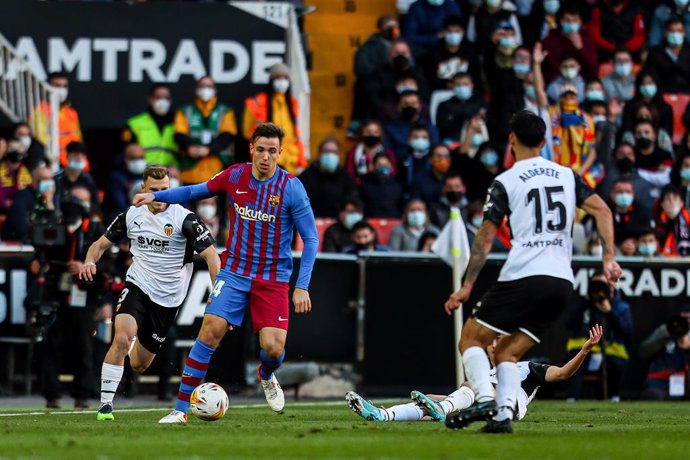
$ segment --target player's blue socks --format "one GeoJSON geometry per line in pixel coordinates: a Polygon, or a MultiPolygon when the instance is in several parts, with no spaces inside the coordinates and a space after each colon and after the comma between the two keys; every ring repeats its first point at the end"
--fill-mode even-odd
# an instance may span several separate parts
{"type": "Polygon", "coordinates": [[[259,369],[259,373],[262,380],[269,380],[274,371],[280,367],[285,357],[285,353],[284,349],[280,357],[276,358],[272,358],[267,355],[262,348],[260,352],[261,365],[259,369]]]}
{"type": "Polygon", "coordinates": [[[215,350],[215,349],[205,344],[197,339],[194,344],[186,361],[178,394],[178,397],[175,409],[185,413],[188,411],[190,404],[190,396],[194,389],[201,383],[205,376],[208,369],[210,360],[215,350]]]}

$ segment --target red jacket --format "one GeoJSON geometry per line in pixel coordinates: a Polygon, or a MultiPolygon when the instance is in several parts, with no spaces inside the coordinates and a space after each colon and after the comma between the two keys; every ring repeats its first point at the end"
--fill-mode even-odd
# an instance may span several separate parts
{"type": "Polygon", "coordinates": [[[645,30],[642,12],[627,0],[623,1],[617,8],[612,7],[608,0],[603,0],[602,4],[593,10],[588,29],[598,49],[611,53],[621,46],[633,53],[640,51],[645,46],[645,30]]]}
{"type": "Polygon", "coordinates": [[[568,54],[572,56],[577,60],[581,67],[581,74],[586,81],[598,78],[598,59],[596,46],[585,27],[581,27],[580,34],[582,38],[583,46],[579,51],[566,36],[562,33],[560,29],[553,29],[543,41],[544,50],[549,53],[546,57],[542,66],[545,79],[547,83],[551,81],[560,74],[560,59],[563,54],[568,54]]]}

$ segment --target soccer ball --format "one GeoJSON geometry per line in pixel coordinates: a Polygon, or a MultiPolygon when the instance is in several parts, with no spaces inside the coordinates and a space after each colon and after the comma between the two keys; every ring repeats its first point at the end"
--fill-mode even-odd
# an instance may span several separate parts
{"type": "Polygon", "coordinates": [[[220,385],[213,383],[203,383],[195,388],[190,397],[190,409],[192,414],[205,421],[214,421],[223,417],[229,404],[228,396],[220,385]]]}

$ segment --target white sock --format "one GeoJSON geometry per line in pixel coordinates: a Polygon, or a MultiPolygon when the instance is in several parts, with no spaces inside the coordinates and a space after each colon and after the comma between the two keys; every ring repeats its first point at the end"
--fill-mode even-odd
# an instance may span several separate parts
{"type": "Polygon", "coordinates": [[[422,409],[414,403],[408,403],[406,404],[392,406],[389,408],[381,409],[381,413],[385,416],[385,421],[416,421],[420,420],[424,417],[424,413],[422,409]]]}
{"type": "Polygon", "coordinates": [[[446,399],[440,402],[440,404],[446,414],[450,414],[452,412],[470,407],[474,401],[475,395],[471,388],[463,386],[449,395],[448,395],[446,399]]]}
{"type": "Polygon", "coordinates": [[[489,378],[490,368],[490,363],[485,351],[481,347],[473,346],[464,351],[462,354],[463,361],[468,380],[475,393],[475,397],[478,402],[484,402],[494,399],[493,387],[489,378]]]}
{"type": "Polygon", "coordinates": [[[517,395],[520,384],[520,376],[519,369],[516,363],[512,362],[503,362],[497,365],[497,378],[498,382],[496,390],[497,394],[496,396],[498,408],[498,414],[495,416],[495,420],[500,421],[513,418],[514,411],[517,401],[517,395]]]}
{"type": "Polygon", "coordinates": [[[101,381],[101,407],[105,404],[112,404],[114,396],[123,374],[124,366],[119,366],[106,363],[103,363],[101,381]]]}

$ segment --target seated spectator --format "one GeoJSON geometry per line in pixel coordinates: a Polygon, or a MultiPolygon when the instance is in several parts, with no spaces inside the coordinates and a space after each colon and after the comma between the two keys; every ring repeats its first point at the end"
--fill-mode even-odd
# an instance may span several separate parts
{"type": "Polygon", "coordinates": [[[36,167],[46,165],[47,161],[45,154],[45,147],[34,137],[29,125],[24,122],[15,123],[13,130],[13,137],[19,140],[22,146],[22,150],[25,155],[23,162],[26,167],[29,171],[33,171],[36,167]]]}
{"type": "Polygon", "coordinates": [[[667,185],[663,190],[659,202],[660,204],[659,215],[657,219],[656,233],[661,245],[663,256],[680,256],[685,257],[690,256],[690,211],[683,206],[683,202],[678,188],[672,185],[667,185]]]}
{"type": "Polygon", "coordinates": [[[604,338],[601,345],[594,346],[591,353],[586,357],[582,366],[568,382],[567,389],[567,398],[572,401],[579,397],[585,372],[602,373],[602,351],[606,354],[605,362],[608,391],[612,401],[619,402],[622,379],[629,361],[629,354],[627,348],[632,336],[632,317],[629,304],[622,299],[620,292],[610,288],[605,277],[601,272],[597,272],[590,278],[586,297],[582,301],[572,306],[566,316],[565,324],[572,334],[566,345],[567,352],[566,359],[570,359],[580,351],[581,347],[588,338],[588,332],[595,324],[604,325],[604,338]]]}
{"type": "Polygon", "coordinates": [[[372,172],[366,174],[362,179],[359,189],[359,194],[364,204],[365,213],[366,217],[377,218],[399,218],[402,212],[403,190],[403,186],[392,176],[392,165],[389,157],[384,153],[379,153],[374,158],[372,172]]]}
{"type": "Polygon", "coordinates": [[[484,200],[488,189],[496,176],[500,170],[500,162],[501,158],[495,144],[488,142],[481,144],[477,150],[476,154],[472,157],[459,151],[453,155],[452,162],[452,170],[459,172],[464,179],[463,181],[466,188],[466,192],[468,200],[484,200]]]}
{"type": "Polygon", "coordinates": [[[419,239],[424,232],[429,231],[434,231],[439,232],[438,228],[433,226],[430,222],[428,217],[426,204],[420,200],[413,199],[405,205],[403,214],[402,223],[395,227],[390,236],[388,243],[389,248],[394,251],[417,251],[419,239]]]}
{"type": "Polygon", "coordinates": [[[431,143],[429,130],[424,125],[417,125],[412,127],[408,140],[408,146],[406,156],[402,159],[400,168],[397,179],[404,185],[407,194],[409,192],[416,174],[424,170],[427,166],[432,143],[431,143]]]}
{"type": "Polygon", "coordinates": [[[457,16],[448,16],[444,22],[443,37],[438,43],[431,54],[425,67],[427,71],[427,77],[432,91],[450,89],[454,86],[454,77],[459,73],[465,73],[470,75],[473,81],[481,82],[481,71],[479,61],[474,48],[465,38],[464,24],[461,18],[457,16]]]}
{"type": "MultiPolygon", "coordinates": [[[[678,157],[674,171],[672,173],[672,183],[679,187],[684,206],[690,210],[690,149],[686,147],[686,148],[682,155],[678,157]]],[[[690,133],[685,135],[686,143],[690,141],[690,133]]]]}
{"type": "Polygon", "coordinates": [[[377,251],[380,252],[387,252],[390,250],[387,246],[379,244],[376,230],[370,223],[365,220],[361,220],[352,227],[351,244],[346,247],[341,252],[345,254],[357,255],[361,252],[377,251]]]}
{"type": "Polygon", "coordinates": [[[663,93],[690,93],[690,46],[687,41],[685,26],[682,20],[676,17],[668,20],[665,26],[665,43],[650,49],[644,68],[659,75],[659,91],[663,93]]]}
{"type": "Polygon", "coordinates": [[[564,86],[561,91],[559,97],[559,104],[551,108],[552,118],[552,131],[554,139],[554,162],[569,167],[579,174],[591,187],[595,187],[603,178],[603,172],[596,163],[595,128],[591,117],[578,109],[577,88],[570,86],[564,86]]]}
{"type": "Polygon", "coordinates": [[[633,62],[631,53],[627,49],[619,48],[613,53],[613,63],[614,69],[612,73],[604,77],[602,80],[607,100],[617,98],[619,101],[626,102],[632,99],[635,93],[635,78],[633,74],[633,62]]]}
{"type": "MultiPolygon", "coordinates": [[[[231,146],[238,133],[234,110],[230,107],[219,102],[215,82],[208,76],[204,76],[197,81],[194,101],[190,104],[182,106],[175,115],[174,124],[175,131],[174,140],[180,149],[179,164],[181,182],[188,184],[195,184],[209,180],[231,162],[232,158],[231,146]]],[[[280,159],[286,156],[284,152],[280,159]]]]}
{"type": "Polygon", "coordinates": [[[464,214],[464,209],[467,205],[468,201],[465,197],[465,193],[466,189],[462,178],[458,172],[450,171],[446,176],[444,180],[443,195],[439,201],[431,206],[429,210],[430,223],[438,228],[443,228],[450,219],[450,207],[458,207],[464,214]]]}
{"type": "Polygon", "coordinates": [[[195,209],[195,213],[206,226],[216,242],[216,246],[223,247],[226,240],[225,235],[222,234],[221,229],[221,219],[218,213],[218,199],[217,195],[212,197],[200,200],[196,204],[195,209]]]}
{"type": "Polygon", "coordinates": [[[20,140],[16,138],[12,138],[6,144],[6,149],[0,157],[0,214],[5,214],[12,204],[13,199],[17,192],[29,186],[32,182],[32,177],[23,160],[26,158],[25,150],[20,140]]]}
{"type": "Polygon", "coordinates": [[[551,102],[557,102],[562,91],[562,87],[569,86],[575,87],[578,103],[584,102],[585,98],[585,81],[580,74],[580,66],[577,60],[568,54],[562,54],[560,66],[560,75],[552,81],[547,87],[546,92],[548,97],[551,102]]]}
{"type": "Polygon", "coordinates": [[[582,76],[587,80],[597,77],[598,69],[598,62],[596,46],[586,30],[582,30],[582,20],[576,3],[571,2],[562,5],[557,14],[559,28],[552,30],[543,42],[544,49],[547,54],[544,63],[543,69],[545,81],[550,82],[561,74],[562,55],[566,54],[572,57],[578,62],[582,76]]]}
{"type": "Polygon", "coordinates": [[[492,40],[495,32],[501,23],[510,23],[513,31],[514,29],[515,48],[523,43],[522,35],[519,22],[516,15],[517,8],[514,2],[506,0],[487,0],[469,18],[467,29],[467,38],[474,44],[477,54],[484,55],[492,40]]]}
{"type": "Polygon", "coordinates": [[[641,120],[636,123],[633,131],[635,139],[635,163],[642,177],[655,187],[660,188],[670,182],[670,174],[673,161],[672,153],[660,147],[658,141],[658,134],[652,123],[646,120],[641,120]]]}
{"type": "Polygon", "coordinates": [[[599,51],[599,60],[604,61],[610,59],[615,50],[619,48],[624,48],[636,54],[641,52],[645,44],[645,27],[642,12],[636,1],[628,0],[603,0],[593,9],[589,24],[589,32],[599,51]]]}
{"type": "Polygon", "coordinates": [[[389,149],[384,147],[383,130],[383,126],[379,121],[373,120],[365,120],[361,126],[358,137],[359,141],[357,145],[351,150],[347,154],[345,162],[345,168],[358,186],[363,176],[374,171],[373,162],[374,157],[380,153],[383,153],[388,156],[391,164],[391,176],[396,177],[397,172],[395,154],[389,149]]]}
{"type": "Polygon", "coordinates": [[[630,181],[623,179],[619,179],[613,186],[609,203],[613,217],[614,235],[615,243],[618,247],[627,240],[636,239],[640,228],[649,227],[652,223],[651,209],[635,200],[635,195],[633,186],[630,181]]]}
{"type": "Polygon", "coordinates": [[[460,7],[454,0],[419,0],[411,5],[405,19],[405,26],[404,35],[411,45],[420,47],[422,52],[427,52],[436,45],[443,30],[444,22],[449,16],[460,16],[460,7]]]}
{"type": "Polygon", "coordinates": [[[103,205],[103,209],[106,217],[106,222],[110,223],[122,212],[126,211],[130,206],[132,202],[129,195],[133,185],[143,181],[143,173],[147,165],[144,150],[139,144],[129,144],[125,149],[123,156],[119,160],[115,168],[110,174],[105,190],[103,205]]]}
{"type": "Polygon", "coordinates": [[[355,183],[346,170],[339,165],[340,157],[340,145],[336,138],[327,137],[320,143],[318,160],[313,162],[309,167],[298,176],[304,187],[310,200],[315,216],[320,217],[337,217],[338,211],[338,203],[352,196],[355,192],[355,183]]]}
{"type": "MultiPolygon", "coordinates": [[[[435,126],[433,126],[428,118],[421,115],[421,101],[419,95],[414,92],[409,91],[401,94],[399,98],[398,107],[398,117],[384,125],[384,138],[387,147],[394,152],[398,169],[398,177],[404,177],[404,165],[400,164],[407,158],[410,148],[410,139],[414,128],[421,128],[427,132],[426,137],[429,141],[424,150],[418,150],[417,155],[425,156],[428,153],[429,145],[438,143],[438,133],[435,126]]],[[[408,178],[411,182],[412,175],[408,178]]]]}
{"type": "Polygon", "coordinates": [[[60,202],[69,197],[71,189],[78,185],[83,186],[89,190],[91,203],[90,208],[91,213],[96,212],[100,209],[98,198],[98,190],[94,180],[88,172],[84,172],[87,162],[87,149],[84,144],[76,142],[72,142],[66,146],[67,156],[67,166],[55,175],[56,192],[54,198],[55,202],[55,206],[59,211],[60,202]]]}
{"type": "Polygon", "coordinates": [[[639,230],[637,238],[637,255],[645,257],[654,257],[661,255],[660,252],[659,242],[654,231],[650,226],[639,230]]]}
{"type": "Polygon", "coordinates": [[[420,236],[418,245],[417,252],[428,253],[432,253],[432,247],[436,241],[438,237],[438,233],[431,231],[426,231],[420,236]]]}
{"type": "Polygon", "coordinates": [[[622,130],[627,131],[632,130],[636,121],[637,112],[641,104],[648,104],[653,114],[653,119],[658,121],[659,129],[663,129],[669,133],[673,133],[673,111],[670,105],[664,101],[663,95],[659,88],[658,80],[655,74],[643,70],[637,75],[635,83],[635,96],[625,104],[622,121],[622,130]]]}
{"type": "MultiPolygon", "coordinates": [[[[636,109],[633,115],[636,124],[641,121],[649,121],[655,127],[658,137],[657,142],[660,148],[669,152],[673,152],[673,147],[672,132],[668,132],[660,125],[660,121],[655,110],[649,103],[642,102],[636,105],[636,109]]],[[[635,138],[633,130],[634,126],[629,130],[623,131],[621,135],[621,141],[633,144],[635,143],[635,138]]]]}
{"type": "Polygon", "coordinates": [[[586,83],[584,97],[585,106],[588,104],[595,103],[600,102],[598,103],[607,102],[607,97],[603,85],[600,80],[595,79],[590,81],[586,83]]]}
{"type": "Polygon", "coordinates": [[[364,219],[362,202],[354,198],[343,200],[340,209],[337,222],[328,227],[324,232],[322,248],[322,252],[341,252],[347,246],[351,244],[352,230],[355,224],[364,219]]]}
{"type": "Polygon", "coordinates": [[[654,195],[654,190],[651,184],[642,178],[635,164],[635,159],[634,146],[626,143],[622,143],[617,146],[613,153],[613,158],[607,168],[607,171],[603,181],[598,185],[597,190],[600,196],[608,197],[611,193],[614,183],[619,180],[624,179],[632,183],[634,192],[641,204],[647,208],[651,208],[658,194],[654,195]]]}
{"type": "MultiPolygon", "coordinates": [[[[465,224],[467,230],[467,234],[470,247],[471,247],[478,231],[483,221],[484,212],[483,214],[484,201],[478,200],[473,200],[467,207],[467,220],[465,224]]],[[[507,253],[509,249],[504,246],[498,236],[495,236],[490,252],[493,253],[507,253]]]]}
{"type": "Polygon", "coordinates": [[[482,110],[486,110],[486,104],[479,94],[475,92],[475,86],[472,77],[467,73],[458,73],[452,78],[453,85],[454,97],[453,97],[439,105],[436,117],[436,123],[441,139],[445,142],[450,143],[459,141],[462,127],[468,120],[475,116],[482,110]]]}
{"type": "Polygon", "coordinates": [[[641,395],[641,399],[652,400],[676,399],[682,397],[687,397],[686,390],[687,369],[690,364],[690,339],[688,319],[686,314],[673,315],[667,322],[656,328],[639,346],[639,354],[642,359],[650,360],[647,376],[644,385],[644,390],[641,395]],[[673,395],[670,391],[671,387],[669,382],[672,376],[680,376],[684,384],[682,390],[673,395]]]}
{"type": "Polygon", "coordinates": [[[412,196],[425,202],[429,206],[441,199],[444,177],[451,165],[450,150],[444,144],[438,144],[432,148],[427,167],[416,173],[412,183],[412,196]]]}
{"type": "Polygon", "coordinates": [[[664,2],[659,2],[654,11],[650,22],[649,33],[647,39],[647,47],[652,48],[662,44],[664,42],[665,28],[666,23],[672,18],[677,17],[681,18],[685,25],[686,35],[686,39],[690,39],[690,9],[688,6],[689,2],[686,0],[668,0],[664,2]]]}
{"type": "Polygon", "coordinates": [[[46,166],[39,166],[32,171],[32,180],[31,185],[17,192],[7,214],[7,218],[2,231],[2,240],[7,241],[30,242],[31,219],[34,212],[40,209],[51,210],[55,209],[54,201],[55,189],[55,182],[52,177],[52,171],[46,166]]]}

